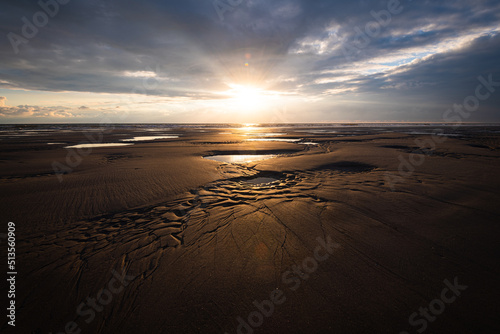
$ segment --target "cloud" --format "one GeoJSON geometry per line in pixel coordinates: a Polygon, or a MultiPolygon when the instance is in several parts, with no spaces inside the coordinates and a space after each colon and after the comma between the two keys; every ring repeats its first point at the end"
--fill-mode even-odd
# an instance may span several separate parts
{"type": "Polygon", "coordinates": [[[74,113],[71,109],[64,107],[45,107],[25,105],[13,106],[7,106],[6,104],[7,98],[2,96],[0,98],[0,117],[9,118],[27,118],[31,117],[40,118],[65,118],[76,117],[79,115],[74,113]]]}
{"type": "MultiPolygon", "coordinates": [[[[303,97],[327,100],[331,96],[381,103],[385,101],[399,101],[394,109],[403,110],[405,103],[418,103],[419,99],[435,105],[430,109],[437,110],[455,95],[467,93],[479,73],[500,73],[498,36],[500,29],[500,2],[491,0],[423,1],[401,1],[402,12],[380,22],[389,1],[291,0],[246,0],[225,15],[221,21],[211,1],[188,0],[182,1],[132,1],[90,0],[70,2],[61,7],[59,13],[26,44],[20,46],[20,55],[15,55],[7,38],[0,38],[0,88],[58,92],[87,92],[117,94],[132,94],[186,101],[213,101],[221,99],[220,92],[228,90],[228,85],[250,83],[303,97]],[[367,27],[378,27],[375,33],[367,34],[367,27]]],[[[40,9],[34,1],[4,0],[0,5],[0,31],[4,37],[10,32],[21,34],[22,16],[30,17],[40,9]]],[[[34,106],[10,111],[34,116],[48,112],[34,106]]],[[[82,108],[76,111],[87,113],[97,111],[82,108]]]]}

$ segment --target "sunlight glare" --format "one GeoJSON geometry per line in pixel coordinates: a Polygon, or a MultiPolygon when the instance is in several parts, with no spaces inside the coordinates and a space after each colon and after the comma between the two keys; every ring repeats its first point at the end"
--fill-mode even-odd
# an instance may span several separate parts
{"type": "Polygon", "coordinates": [[[232,96],[230,100],[234,103],[234,107],[242,111],[257,111],[269,106],[270,98],[264,90],[254,87],[250,86],[236,85],[232,85],[228,95],[232,96]]]}

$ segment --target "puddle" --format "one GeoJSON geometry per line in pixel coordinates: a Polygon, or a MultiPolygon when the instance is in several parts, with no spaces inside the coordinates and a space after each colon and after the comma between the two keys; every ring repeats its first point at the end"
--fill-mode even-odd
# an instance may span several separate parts
{"type": "Polygon", "coordinates": [[[302,142],[298,144],[305,145],[319,145],[319,143],[311,142],[302,142]]]}
{"type": "Polygon", "coordinates": [[[279,181],[278,179],[269,177],[257,177],[257,178],[246,180],[245,182],[250,184],[258,186],[262,185],[266,185],[274,182],[279,181]]]}
{"type": "Polygon", "coordinates": [[[272,138],[257,138],[253,139],[249,139],[246,141],[263,142],[298,142],[302,139],[290,139],[272,138]]]}
{"type": "Polygon", "coordinates": [[[129,139],[123,139],[120,141],[127,142],[131,142],[146,141],[150,141],[160,139],[175,139],[180,137],[177,135],[169,135],[167,136],[144,136],[136,137],[129,139]]]}
{"type": "Polygon", "coordinates": [[[230,163],[247,163],[251,162],[264,160],[269,159],[276,157],[276,155],[216,155],[212,156],[207,156],[203,158],[219,162],[230,163]]]}
{"type": "Polygon", "coordinates": [[[63,147],[66,148],[90,148],[109,147],[118,147],[134,145],[134,144],[114,143],[101,143],[97,144],[81,144],[70,146],[63,147]]]}

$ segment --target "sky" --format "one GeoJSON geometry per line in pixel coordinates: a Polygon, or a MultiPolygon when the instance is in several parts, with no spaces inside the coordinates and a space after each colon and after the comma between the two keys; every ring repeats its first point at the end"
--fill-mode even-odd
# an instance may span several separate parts
{"type": "Polygon", "coordinates": [[[0,4],[0,123],[225,123],[364,122],[443,122],[458,116],[466,122],[500,122],[500,1],[496,0],[400,0],[356,0],[352,1],[320,0],[223,0],[141,1],[119,0],[2,0],[0,4]]]}

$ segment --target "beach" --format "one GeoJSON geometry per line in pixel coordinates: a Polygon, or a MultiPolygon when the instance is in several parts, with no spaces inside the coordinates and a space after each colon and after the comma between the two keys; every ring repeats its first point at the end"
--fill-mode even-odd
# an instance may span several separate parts
{"type": "Polygon", "coordinates": [[[16,326],[13,330],[5,316],[0,325],[2,333],[393,333],[498,333],[499,295],[497,287],[499,267],[500,126],[423,124],[364,125],[360,124],[324,125],[305,124],[272,126],[172,125],[4,126],[0,143],[1,221],[16,223],[16,326]]]}

